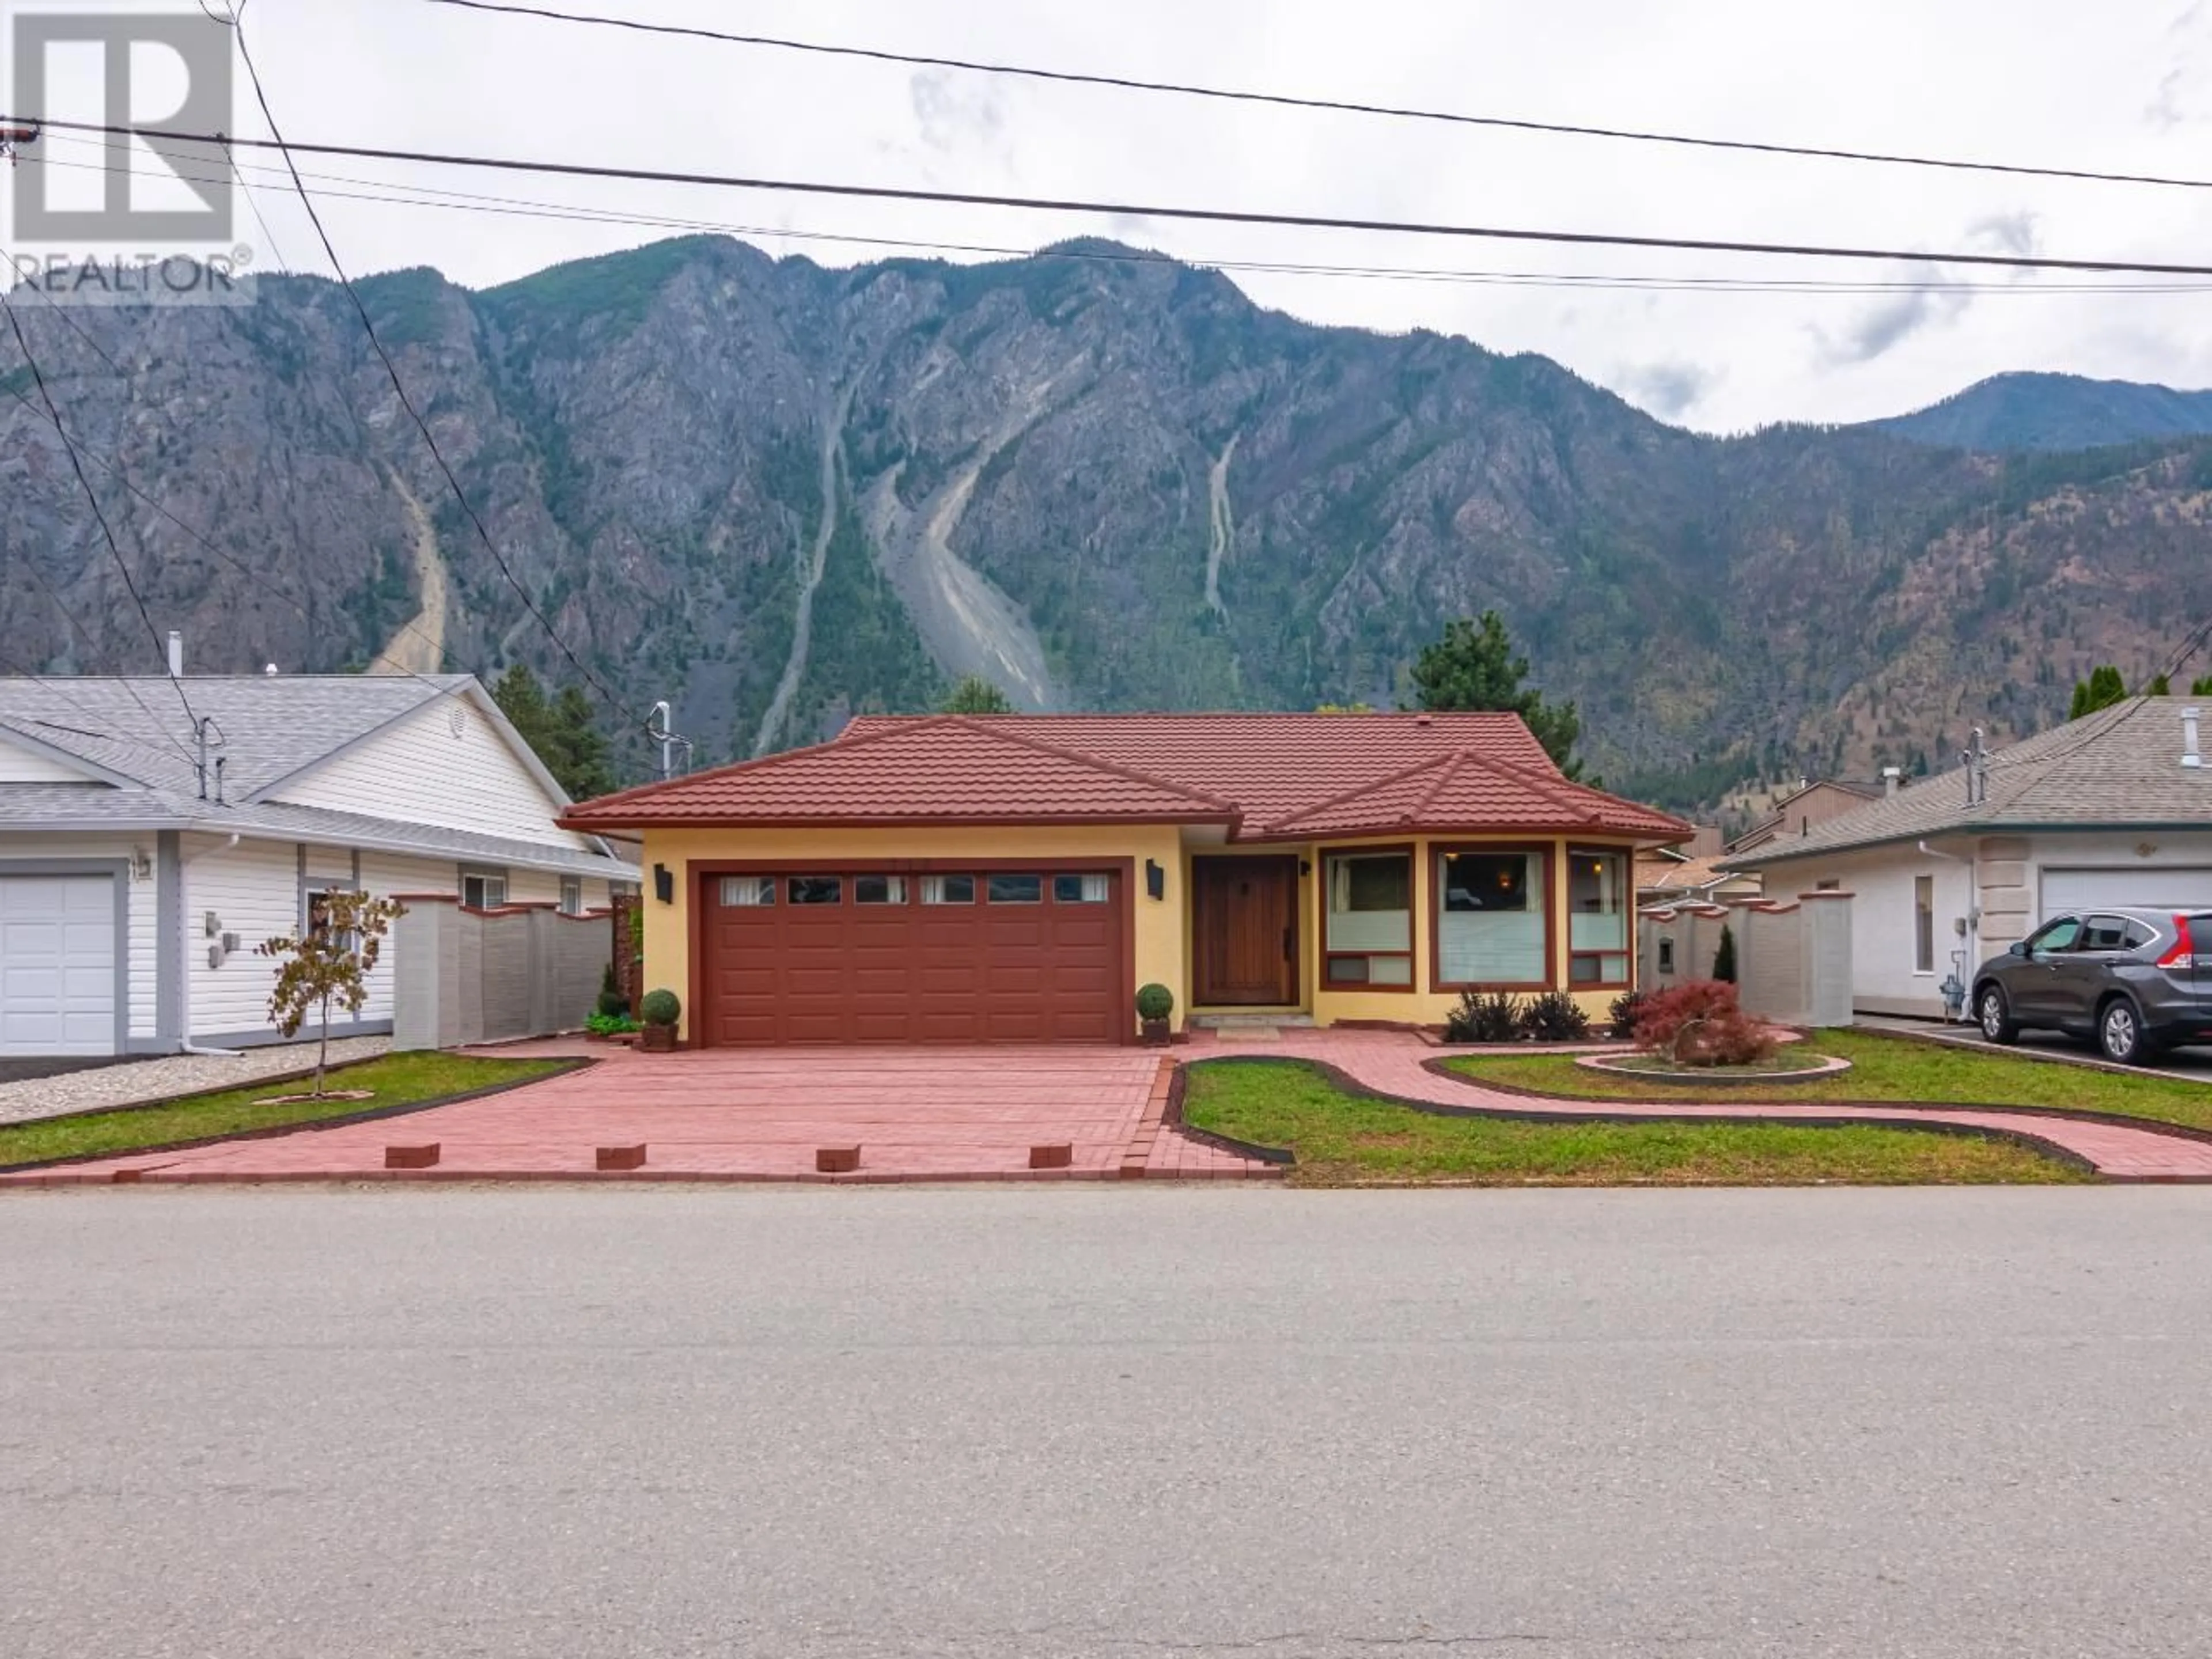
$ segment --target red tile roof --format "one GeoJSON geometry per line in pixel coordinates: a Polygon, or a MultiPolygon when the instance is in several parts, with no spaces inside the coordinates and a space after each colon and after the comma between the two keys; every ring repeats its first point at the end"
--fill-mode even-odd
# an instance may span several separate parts
{"type": "Polygon", "coordinates": [[[1607,830],[1668,842],[1688,837],[1690,827],[1672,817],[1567,781],[1518,718],[1507,714],[1146,714],[860,717],[836,742],[633,790],[573,807],[562,823],[587,830],[653,825],[897,823],[1208,822],[1224,823],[1237,841],[1433,830],[1607,830]]]}

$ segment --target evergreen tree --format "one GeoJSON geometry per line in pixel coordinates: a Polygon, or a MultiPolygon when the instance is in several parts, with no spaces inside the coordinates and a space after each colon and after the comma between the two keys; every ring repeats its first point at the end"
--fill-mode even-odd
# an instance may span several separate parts
{"type": "Polygon", "coordinates": [[[2125,700],[2128,695],[2118,668],[2111,664],[2095,667],[2086,682],[2077,682],[2069,707],[2069,720],[2076,720],[2125,700]]]}
{"type": "Polygon", "coordinates": [[[1013,704],[1004,691],[990,680],[980,675],[968,675],[957,683],[940,707],[940,713],[953,714],[998,714],[1016,713],[1013,704]]]}
{"type": "Polygon", "coordinates": [[[2170,678],[2166,672],[2160,672],[2144,688],[2142,695],[2152,696],[2166,696],[2171,695],[2170,678]]]}
{"type": "Polygon", "coordinates": [[[1580,733],[1578,710],[1572,702],[1548,703],[1536,690],[1524,686],[1530,664],[1516,653],[1501,617],[1495,611],[1485,611],[1478,619],[1457,618],[1448,623],[1443,638],[1423,649],[1411,669],[1411,679],[1420,708],[1437,712],[1492,711],[1517,714],[1567,777],[1580,780],[1583,764],[1572,753],[1580,733]]]}
{"type": "Polygon", "coordinates": [[[1730,927],[1723,922],[1715,955],[1712,974],[1714,981],[1734,984],[1737,978],[1735,941],[1730,927]]]}
{"type": "Polygon", "coordinates": [[[495,701],[546,769],[573,799],[581,800],[610,792],[616,787],[607,741],[595,725],[590,702],[580,686],[568,685],[550,702],[536,676],[526,665],[517,664],[503,673],[492,690],[495,701]]]}
{"type": "Polygon", "coordinates": [[[2212,676],[2198,677],[2191,682],[2189,695],[2194,697],[2212,696],[2212,676]]]}

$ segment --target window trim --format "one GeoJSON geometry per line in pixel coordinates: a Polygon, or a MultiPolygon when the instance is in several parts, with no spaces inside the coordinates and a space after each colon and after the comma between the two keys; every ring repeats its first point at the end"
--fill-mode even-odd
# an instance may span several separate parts
{"type": "Polygon", "coordinates": [[[509,869],[502,866],[463,865],[458,867],[457,894],[461,908],[485,914],[509,907],[512,884],[509,869]],[[471,879],[499,882],[501,895],[497,902],[472,906],[467,902],[467,885],[471,879]]]}
{"type": "Polygon", "coordinates": [[[1419,991],[1419,939],[1422,876],[1419,845],[1410,842],[1316,847],[1315,856],[1319,878],[1313,883],[1316,911],[1316,936],[1319,945],[1318,990],[1346,994],[1412,994],[1419,991]],[[1405,951],[1340,951],[1330,948],[1328,933],[1330,867],[1335,859],[1395,855],[1406,857],[1408,866],[1408,926],[1412,937],[1405,951]],[[1368,960],[1378,957],[1407,962],[1406,983],[1344,982],[1332,979],[1330,963],[1338,958],[1368,960]]]}
{"type": "MultiPolygon", "coordinates": [[[[1498,991],[1540,994],[1557,988],[1559,981],[1561,942],[1556,924],[1558,911],[1558,849],[1555,844],[1542,842],[1449,842],[1439,841],[1430,842],[1429,965],[1431,988],[1437,992],[1498,991]],[[1442,878],[1443,860],[1453,854],[1512,854],[1539,855],[1542,860],[1540,914],[1544,918],[1546,977],[1536,981],[1445,981],[1441,970],[1441,930],[1444,891],[1442,878]]],[[[1576,989],[1595,990],[1606,988],[1593,983],[1576,989]]]]}
{"type": "Polygon", "coordinates": [[[584,889],[584,878],[580,875],[560,877],[556,908],[557,913],[566,916],[582,917],[586,914],[584,889]],[[568,903],[568,896],[572,888],[574,894],[574,905],[572,909],[568,903]]]}
{"type": "MultiPolygon", "coordinates": [[[[1625,871],[1620,888],[1623,896],[1624,945],[1620,951],[1575,951],[1571,939],[1573,912],[1568,908],[1568,936],[1563,942],[1566,970],[1563,988],[1571,994],[1632,989],[1638,975],[1637,905],[1635,900],[1634,849],[1629,847],[1593,844],[1577,848],[1569,843],[1565,851],[1568,864],[1579,854],[1618,858],[1625,871]],[[1573,979],[1573,964],[1578,957],[1604,958],[1608,956],[1620,956],[1626,971],[1623,978],[1577,982],[1573,979]]],[[[1563,901],[1571,906],[1571,884],[1563,884],[1563,901]]]]}

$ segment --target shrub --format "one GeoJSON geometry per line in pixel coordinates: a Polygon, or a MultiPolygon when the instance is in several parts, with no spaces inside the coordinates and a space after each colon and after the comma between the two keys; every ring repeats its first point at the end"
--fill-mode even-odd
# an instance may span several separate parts
{"type": "Polygon", "coordinates": [[[596,1011],[588,1016],[586,1024],[586,1029],[594,1036],[608,1036],[634,1032],[639,1029],[637,1023],[629,1018],[626,1012],[612,1014],[601,1011],[596,1011]]]}
{"type": "Polygon", "coordinates": [[[1668,1056],[1678,1064],[1692,1066],[1752,1065],[1771,1056],[1776,1044],[1768,1029],[1741,1011],[1735,986],[1714,980],[1691,981],[1644,1000],[1632,1035],[1638,1048],[1668,1056]]]}
{"type": "Polygon", "coordinates": [[[605,969],[601,988],[596,1001],[596,1012],[601,1017],[629,1018],[629,1002],[620,987],[619,977],[613,965],[611,962],[605,969]]]}
{"type": "Polygon", "coordinates": [[[1486,996],[1474,991],[1468,991],[1447,1017],[1446,1040],[1452,1042],[1492,1044],[1517,1041],[1522,1031],[1519,1006],[1512,995],[1501,992],[1486,996]]]}
{"type": "Polygon", "coordinates": [[[665,988],[650,991],[641,1000],[639,1012],[645,1024],[659,1026],[675,1026],[680,1019],[681,1004],[676,994],[665,988]]]}
{"type": "Polygon", "coordinates": [[[1737,978],[1736,950],[1735,938],[1729,925],[1723,923],[1715,957],[1712,975],[1714,981],[1731,984],[1735,984],[1737,978]]]}
{"type": "Polygon", "coordinates": [[[1647,994],[1637,989],[1624,993],[1612,1002],[1607,1012],[1612,1032],[1615,1037],[1627,1038],[1632,1036],[1643,1009],[1649,1001],[1647,994]]]}
{"type": "Polygon", "coordinates": [[[1147,983],[1137,992],[1135,1000],[1136,1010],[1140,1018],[1148,1023],[1167,1020],[1172,1016],[1176,1000],[1167,987],[1156,983],[1147,983]]]}
{"type": "Polygon", "coordinates": [[[1591,1021],[1571,994],[1553,989],[1531,999],[1519,1009],[1518,1023],[1521,1032],[1532,1041],[1547,1043],[1576,1042],[1589,1037],[1591,1021]]]}

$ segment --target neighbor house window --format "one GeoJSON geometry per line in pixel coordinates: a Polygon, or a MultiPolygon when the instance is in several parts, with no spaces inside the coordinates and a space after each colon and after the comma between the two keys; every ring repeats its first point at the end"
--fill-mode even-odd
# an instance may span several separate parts
{"type": "Polygon", "coordinates": [[[580,916],[584,911],[583,882],[580,877],[565,877],[561,879],[558,908],[561,914],[571,916],[580,916]]]}
{"type": "Polygon", "coordinates": [[[789,902],[795,906],[838,905],[842,902],[842,878],[836,876],[803,876],[788,878],[787,894],[789,902]]]}
{"type": "Polygon", "coordinates": [[[461,900],[465,908],[485,910],[501,908],[507,902],[507,878],[505,871],[463,871],[461,877],[461,900]]]}
{"type": "Polygon", "coordinates": [[[720,878],[720,903],[726,908],[755,908],[773,906],[775,902],[776,884],[773,878],[762,876],[731,876],[720,878]]]}
{"type": "Polygon", "coordinates": [[[1662,936],[1657,943],[1657,972],[1663,975],[1672,975],[1675,970],[1675,943],[1672,936],[1662,936]]]}
{"type": "Polygon", "coordinates": [[[1935,966],[1935,879],[1930,874],[1914,878],[1914,947],[1916,972],[1933,973],[1935,966]]]}
{"type": "Polygon", "coordinates": [[[988,902],[996,905],[1023,905],[1042,902],[1042,878],[1037,875],[1025,874],[998,874],[987,877],[988,902]]]}
{"type": "Polygon", "coordinates": [[[1541,987],[1549,983],[1547,857],[1540,849],[1486,849],[1438,854],[1437,978],[1439,986],[1520,985],[1541,987]]]}
{"type": "Polygon", "coordinates": [[[1630,978],[1629,926],[1630,868],[1627,854],[1614,849],[1574,849],[1568,854],[1570,984],[1581,988],[1627,985],[1630,978]]]}
{"type": "Polygon", "coordinates": [[[1057,875],[1053,878],[1053,896],[1054,902],[1063,904],[1106,903],[1109,896],[1109,878],[1103,874],[1091,875],[1057,875]]]}
{"type": "Polygon", "coordinates": [[[1326,981],[1334,986],[1410,988],[1413,983],[1412,948],[1413,866],[1409,853],[1332,854],[1327,859],[1326,981]]]}
{"type": "Polygon", "coordinates": [[[970,875],[925,876],[921,882],[921,901],[924,905],[967,905],[975,902],[975,878],[970,875]]]}
{"type": "Polygon", "coordinates": [[[863,875],[854,878],[854,903],[864,906],[904,905],[907,902],[907,880],[905,877],[895,875],[863,875]]]}

